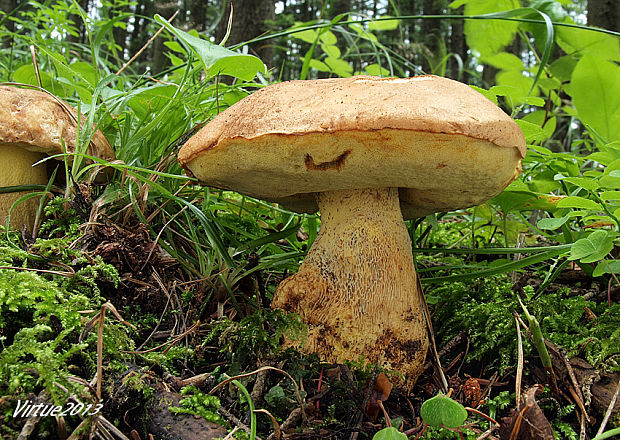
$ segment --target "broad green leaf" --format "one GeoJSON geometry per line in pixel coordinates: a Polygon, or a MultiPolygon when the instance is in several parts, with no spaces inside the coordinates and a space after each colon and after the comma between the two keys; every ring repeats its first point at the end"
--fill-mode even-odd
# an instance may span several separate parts
{"type": "Polygon", "coordinates": [[[339,48],[335,45],[327,44],[323,44],[322,43],[321,48],[325,54],[329,57],[334,58],[340,58],[341,54],[341,52],[339,48]]]}
{"type": "MultiPolygon", "coordinates": [[[[587,29],[583,29],[559,26],[556,31],[557,36],[556,40],[558,44],[564,51],[570,55],[577,55],[581,56],[590,55],[603,60],[617,61],[620,60],[620,53],[619,40],[617,37],[599,32],[591,31],[587,29]]],[[[573,22],[569,18],[564,21],[573,22]]]]}
{"type": "Polygon", "coordinates": [[[556,116],[552,116],[546,119],[547,115],[545,111],[539,110],[527,114],[521,119],[530,122],[539,126],[544,132],[547,138],[551,137],[555,131],[557,120],[556,116]]]}
{"type": "Polygon", "coordinates": [[[590,127],[607,143],[620,140],[620,67],[610,62],[586,54],[578,63],[573,72],[570,90],[579,118],[590,127]]]}
{"type": "MultiPolygon", "coordinates": [[[[515,22],[495,20],[467,20],[465,23],[465,30],[466,40],[469,47],[483,58],[499,52],[505,47],[512,42],[514,38],[519,25],[515,22]]],[[[464,15],[476,15],[493,13],[515,9],[520,7],[518,0],[475,0],[466,2],[464,10],[464,15]]],[[[459,5],[452,4],[458,7],[459,5]]]]}
{"type": "Polygon", "coordinates": [[[403,433],[398,431],[396,428],[392,427],[382,429],[373,436],[373,440],[407,440],[407,436],[403,433]]]}
{"type": "Polygon", "coordinates": [[[600,193],[600,198],[603,200],[620,200],[620,191],[604,191],[600,193]]]}
{"type": "Polygon", "coordinates": [[[425,401],[422,405],[420,410],[420,414],[423,420],[429,425],[435,427],[445,427],[455,429],[463,425],[467,417],[467,412],[463,406],[459,403],[447,396],[442,394],[438,394],[432,398],[425,401]]]}
{"type": "Polygon", "coordinates": [[[382,67],[375,63],[376,64],[371,64],[365,67],[365,71],[368,75],[379,76],[388,76],[390,75],[390,71],[386,68],[382,67]]]}
{"type": "MultiPolygon", "coordinates": [[[[290,34],[291,37],[296,38],[308,43],[313,44],[317,41],[318,35],[318,29],[306,29],[306,30],[294,32],[290,34]]],[[[290,31],[307,26],[306,24],[302,23],[297,23],[289,29],[292,30],[290,31]]]]}
{"type": "Polygon", "coordinates": [[[571,79],[572,73],[577,63],[577,59],[572,56],[563,56],[554,61],[549,67],[549,70],[553,76],[561,81],[568,81],[571,79]]]}
{"type": "Polygon", "coordinates": [[[526,104],[533,106],[544,107],[545,105],[545,101],[543,98],[534,96],[528,96],[524,98],[523,102],[526,104]]]}
{"type": "Polygon", "coordinates": [[[185,51],[181,45],[176,41],[167,41],[163,44],[171,50],[178,53],[185,53],[185,51]]]}
{"type": "Polygon", "coordinates": [[[613,172],[608,175],[603,176],[599,179],[599,183],[602,187],[612,189],[620,189],[620,177],[618,177],[612,174],[613,172]]]}
{"type": "MultiPolygon", "coordinates": [[[[524,98],[528,96],[534,80],[530,77],[526,76],[520,72],[516,71],[500,71],[496,76],[497,85],[502,85],[512,87],[512,90],[507,94],[514,102],[516,104],[524,102],[524,98]]],[[[537,95],[537,90],[534,90],[532,94],[537,95]]]]}
{"type": "Polygon", "coordinates": [[[331,70],[329,66],[328,66],[324,63],[316,59],[311,59],[309,65],[311,67],[319,71],[324,72],[331,72],[331,70]]]}
{"type": "Polygon", "coordinates": [[[547,133],[539,125],[529,122],[525,120],[521,119],[522,120],[516,120],[524,135],[527,143],[531,143],[537,141],[544,141],[549,137],[547,133]]]}
{"type": "Polygon", "coordinates": [[[364,39],[368,39],[374,42],[378,41],[377,37],[372,33],[368,32],[364,27],[357,23],[352,23],[348,25],[352,29],[361,37],[364,39]]]}
{"type": "Polygon", "coordinates": [[[568,182],[585,189],[594,191],[594,190],[598,189],[599,185],[596,180],[582,177],[567,177],[567,178],[560,179],[564,181],[564,182],[568,182]]]}
{"type": "Polygon", "coordinates": [[[571,250],[569,260],[579,260],[583,263],[590,263],[598,261],[604,258],[614,247],[613,240],[613,235],[606,231],[600,230],[596,230],[586,237],[578,240],[571,246],[571,250]]]}
{"type": "Polygon", "coordinates": [[[620,274],[620,260],[612,260],[614,261],[603,260],[598,263],[591,276],[597,277],[602,275],[608,273],[620,274]]]}
{"type": "Polygon", "coordinates": [[[591,210],[602,211],[602,206],[596,202],[582,197],[576,196],[570,196],[562,199],[557,203],[557,208],[576,208],[587,209],[591,210]]]}
{"type": "Polygon", "coordinates": [[[338,42],[336,35],[328,29],[324,28],[320,30],[319,40],[321,44],[330,45],[334,45],[338,42]]]}
{"type": "Polygon", "coordinates": [[[537,224],[538,228],[545,230],[553,230],[557,229],[567,222],[569,218],[569,215],[566,215],[560,218],[546,218],[539,220],[537,224]]]}
{"type": "Polygon", "coordinates": [[[606,175],[610,175],[614,177],[620,177],[620,173],[617,172],[620,171],[620,159],[617,159],[610,163],[606,168],[604,174],[606,175]]]}
{"type": "Polygon", "coordinates": [[[397,28],[400,23],[400,19],[386,19],[391,17],[386,15],[380,17],[387,20],[372,21],[368,23],[368,29],[371,31],[388,31],[397,29],[397,28]]]}
{"type": "Polygon", "coordinates": [[[480,93],[495,104],[497,105],[498,103],[497,97],[498,95],[492,91],[477,86],[471,85],[470,86],[471,88],[479,92],[480,93]]]}
{"type": "Polygon", "coordinates": [[[499,52],[501,53],[494,54],[484,57],[481,61],[485,63],[489,64],[499,69],[506,70],[510,70],[519,71],[525,70],[523,63],[518,57],[513,54],[505,52],[499,52]]]}
{"type": "Polygon", "coordinates": [[[620,141],[619,141],[599,147],[600,151],[595,152],[587,156],[587,160],[592,160],[600,163],[604,165],[609,165],[616,160],[620,159],[620,141]]]}
{"type": "MultiPolygon", "coordinates": [[[[13,80],[18,83],[38,86],[34,65],[29,64],[21,66],[14,71],[13,76],[13,80]]],[[[44,71],[39,71],[42,87],[47,90],[51,91],[64,96],[66,93],[61,94],[54,90],[55,87],[62,88],[63,92],[66,88],[66,86],[62,85],[50,74],[44,71]]]]}
{"type": "Polygon", "coordinates": [[[330,67],[331,71],[335,73],[341,77],[347,77],[351,75],[353,71],[353,67],[348,63],[338,58],[332,58],[328,57],[323,61],[330,67]]]}
{"type": "Polygon", "coordinates": [[[99,80],[97,73],[91,63],[83,62],[75,62],[69,66],[72,70],[78,74],[93,87],[95,87],[99,80]]]}
{"type": "Polygon", "coordinates": [[[219,74],[232,76],[247,81],[252,80],[258,72],[265,73],[267,69],[260,59],[251,55],[242,54],[225,48],[180,30],[174,27],[159,15],[155,15],[155,20],[164,26],[180,40],[185,45],[198,56],[204,66],[207,77],[211,78],[219,74]]]}

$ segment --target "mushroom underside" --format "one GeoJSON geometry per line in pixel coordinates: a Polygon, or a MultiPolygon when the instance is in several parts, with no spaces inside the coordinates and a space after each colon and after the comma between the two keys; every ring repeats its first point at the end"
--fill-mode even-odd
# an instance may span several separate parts
{"type": "Polygon", "coordinates": [[[290,312],[298,313],[308,326],[308,335],[300,350],[309,353],[317,353],[330,362],[341,363],[346,360],[371,362],[403,374],[407,386],[412,386],[422,370],[428,344],[427,333],[421,308],[411,249],[411,242],[401,213],[397,188],[371,189],[331,191],[317,194],[322,224],[318,236],[296,274],[283,281],[277,289],[272,306],[290,312]]]}

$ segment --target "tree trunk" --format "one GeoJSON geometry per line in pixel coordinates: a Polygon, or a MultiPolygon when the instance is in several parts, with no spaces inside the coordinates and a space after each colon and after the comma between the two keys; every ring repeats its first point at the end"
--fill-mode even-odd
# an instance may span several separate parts
{"type": "MultiPolygon", "coordinates": [[[[246,41],[261,35],[269,30],[266,21],[275,19],[275,0],[238,0],[233,2],[233,15],[230,33],[225,45],[230,46],[246,41]]],[[[266,41],[262,41],[254,44],[249,45],[250,52],[259,57],[267,66],[272,66],[273,58],[273,48],[270,42],[266,41]]],[[[216,31],[216,42],[222,41],[226,33],[230,11],[230,1],[227,1],[225,12],[218,25],[216,31]]]]}
{"type": "Polygon", "coordinates": [[[620,29],[620,1],[616,0],[588,0],[587,7],[587,24],[590,26],[594,26],[618,32],[620,29]]]}
{"type": "MultiPolygon", "coordinates": [[[[123,23],[123,26],[114,26],[112,32],[113,38],[115,43],[119,48],[121,57],[122,59],[126,55],[125,50],[127,46],[127,41],[128,33],[126,27],[127,22],[126,19],[121,19],[118,23],[123,23]]],[[[125,14],[131,12],[129,4],[115,8],[114,15],[117,16],[125,14]]]]}
{"type": "MultiPolygon", "coordinates": [[[[153,48],[152,71],[154,75],[158,74],[164,70],[168,63],[168,59],[165,54],[166,48],[164,44],[165,38],[155,38],[152,46],[153,48]]],[[[168,20],[173,15],[176,10],[176,3],[168,0],[155,0],[155,12],[168,20]]],[[[172,24],[174,25],[176,18],[172,24]]]]}
{"type": "MultiPolygon", "coordinates": [[[[78,14],[70,14],[68,17],[69,21],[73,23],[77,31],[78,35],[75,36],[70,34],[67,35],[67,41],[74,43],[85,43],[85,33],[86,35],[84,24],[82,17],[78,14]]],[[[85,14],[88,14],[90,4],[90,0],[78,0],[78,4],[83,10],[85,14]]]]}
{"type": "Polygon", "coordinates": [[[205,0],[192,0],[190,8],[190,26],[199,32],[202,32],[206,30],[206,15],[205,0]]]}
{"type": "MultiPolygon", "coordinates": [[[[0,0],[0,10],[6,14],[10,14],[18,5],[16,0],[0,0]]],[[[8,32],[14,32],[15,28],[15,23],[11,19],[7,19],[3,25],[8,32]]],[[[1,39],[0,46],[2,48],[9,48],[12,43],[12,37],[5,37],[1,39]]]]}
{"type": "MultiPolygon", "coordinates": [[[[450,43],[450,52],[454,55],[448,59],[448,66],[447,74],[450,78],[467,82],[468,78],[466,77],[467,57],[467,47],[464,32],[464,20],[452,20],[451,24],[450,43]],[[456,57],[461,58],[462,64],[463,72],[459,72],[459,63],[456,57]]],[[[462,6],[455,11],[455,12],[460,15],[464,14],[462,6]]]]}

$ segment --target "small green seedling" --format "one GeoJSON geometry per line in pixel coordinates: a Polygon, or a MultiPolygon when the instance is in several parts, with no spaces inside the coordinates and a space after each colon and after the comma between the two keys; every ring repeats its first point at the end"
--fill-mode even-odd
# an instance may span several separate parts
{"type": "Polygon", "coordinates": [[[456,429],[463,425],[467,417],[467,411],[462,405],[444,394],[440,393],[424,402],[421,407],[420,414],[422,418],[429,426],[436,427],[442,427],[452,429],[456,429]]]}
{"type": "Polygon", "coordinates": [[[398,431],[395,427],[388,427],[379,431],[373,436],[373,440],[406,440],[407,436],[403,433],[398,431]]]}

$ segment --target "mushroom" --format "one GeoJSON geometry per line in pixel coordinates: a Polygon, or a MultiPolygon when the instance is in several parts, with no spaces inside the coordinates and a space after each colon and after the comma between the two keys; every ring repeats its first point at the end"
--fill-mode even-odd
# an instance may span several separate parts
{"type": "MultiPolygon", "coordinates": [[[[63,153],[63,143],[66,152],[71,153],[75,151],[77,134],[77,111],[66,103],[48,93],[39,90],[4,85],[0,87],[0,187],[34,184],[47,184],[49,177],[46,164],[32,165],[49,155],[63,153]]],[[[11,215],[10,226],[19,227],[26,225],[32,228],[38,204],[38,198],[31,198],[16,206],[11,215]]],[[[87,154],[106,160],[114,160],[114,152],[101,131],[97,130],[91,139],[87,154]]],[[[0,194],[0,224],[4,224],[10,209],[14,202],[25,194],[24,192],[0,194]]]]}
{"type": "Polygon", "coordinates": [[[284,280],[277,288],[271,307],[299,314],[308,327],[308,338],[301,349],[308,353],[317,352],[331,363],[363,359],[403,374],[410,388],[422,370],[428,342],[412,255],[411,242],[404,220],[476,205],[496,195],[518,176],[526,148],[522,131],[508,115],[478,92],[459,82],[435,76],[422,76],[405,79],[359,76],[347,78],[283,82],[265,87],[220,113],[182,147],[178,159],[187,172],[204,184],[279,203],[296,212],[321,212],[321,230],[297,273],[284,280]]]}

